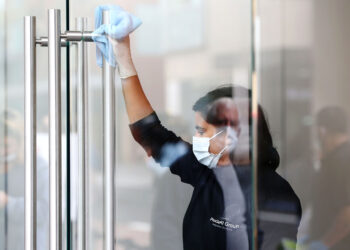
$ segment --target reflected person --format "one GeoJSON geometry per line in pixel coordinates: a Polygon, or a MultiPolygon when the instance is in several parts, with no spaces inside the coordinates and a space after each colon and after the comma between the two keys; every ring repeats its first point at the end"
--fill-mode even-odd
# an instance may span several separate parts
{"type": "MultiPolygon", "coordinates": [[[[264,113],[259,105],[258,108],[258,166],[257,191],[258,211],[257,216],[258,228],[258,249],[280,249],[283,245],[285,239],[296,241],[296,238],[301,216],[301,208],[300,201],[287,181],[284,179],[275,171],[279,165],[279,156],[277,150],[274,148],[272,139],[264,113]]],[[[206,120],[217,127],[221,127],[234,122],[234,110],[238,107],[239,112],[240,130],[240,135],[238,143],[235,148],[232,148],[230,154],[232,165],[228,167],[213,168],[214,174],[220,174],[217,179],[220,184],[224,194],[225,216],[226,218],[236,213],[237,209],[245,209],[244,220],[247,227],[248,236],[252,235],[252,223],[251,216],[253,212],[252,181],[252,171],[249,153],[249,109],[249,98],[251,91],[243,88],[233,87],[228,87],[226,97],[230,92],[235,94],[233,99],[225,97],[217,99],[211,106],[206,120]],[[237,189],[243,191],[245,206],[242,206],[242,202],[235,203],[237,200],[237,189]],[[229,181],[221,182],[225,179],[229,181]]],[[[228,249],[236,249],[230,246],[228,241],[228,249]]],[[[250,250],[252,240],[249,238],[250,250]]]]}
{"type": "Polygon", "coordinates": [[[315,173],[313,184],[311,203],[312,211],[312,215],[310,225],[309,243],[306,249],[317,249],[324,250],[329,249],[340,250],[349,249],[350,243],[350,186],[349,182],[350,170],[349,166],[350,158],[350,144],[348,132],[348,120],[346,112],[343,108],[335,106],[330,106],[322,109],[317,115],[317,128],[321,152],[321,161],[319,171],[315,173]]]}
{"type": "MultiPolygon", "coordinates": [[[[0,149],[0,250],[10,249],[13,250],[20,250],[24,249],[24,193],[25,189],[24,180],[25,168],[24,170],[23,139],[23,119],[21,119],[21,114],[13,110],[5,110],[0,115],[0,136],[1,140],[0,149]]],[[[46,250],[48,246],[48,212],[49,206],[48,197],[48,191],[49,187],[48,182],[48,168],[46,162],[41,158],[37,156],[37,250],[46,250]]]]}

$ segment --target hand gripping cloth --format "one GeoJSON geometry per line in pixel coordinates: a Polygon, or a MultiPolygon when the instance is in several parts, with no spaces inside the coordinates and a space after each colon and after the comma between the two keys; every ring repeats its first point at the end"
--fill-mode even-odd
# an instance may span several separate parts
{"type": "Polygon", "coordinates": [[[96,8],[95,13],[95,30],[93,33],[93,39],[96,43],[96,52],[97,64],[102,68],[102,56],[104,56],[106,60],[111,66],[116,67],[117,63],[113,51],[113,47],[108,38],[107,35],[114,39],[121,40],[127,36],[140,26],[142,22],[139,18],[127,12],[120,7],[115,5],[101,5],[96,8]],[[109,10],[110,22],[109,24],[102,24],[102,14],[104,10],[109,10]]]}

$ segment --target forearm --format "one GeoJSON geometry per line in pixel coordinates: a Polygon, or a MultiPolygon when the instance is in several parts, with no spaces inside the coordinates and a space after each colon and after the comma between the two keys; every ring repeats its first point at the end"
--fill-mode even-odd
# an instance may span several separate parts
{"type": "Polygon", "coordinates": [[[153,112],[153,109],[150,104],[143,90],[135,69],[132,58],[131,54],[129,37],[126,37],[125,39],[118,41],[114,39],[110,38],[117,61],[119,74],[122,81],[122,86],[127,112],[129,118],[129,122],[133,123],[145,117],[153,112]]]}
{"type": "Polygon", "coordinates": [[[153,109],[146,96],[143,90],[137,75],[122,80],[122,86],[126,107],[127,112],[130,123],[133,123],[147,116],[153,112],[153,109]]]}

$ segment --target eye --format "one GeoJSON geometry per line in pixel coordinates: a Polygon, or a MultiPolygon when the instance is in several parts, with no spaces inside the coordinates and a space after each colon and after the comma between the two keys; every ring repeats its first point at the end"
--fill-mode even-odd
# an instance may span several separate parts
{"type": "Polygon", "coordinates": [[[203,129],[196,129],[196,133],[202,136],[205,132],[203,129]]]}
{"type": "Polygon", "coordinates": [[[197,134],[202,136],[206,131],[206,129],[200,126],[196,126],[195,129],[195,130],[197,134]]]}

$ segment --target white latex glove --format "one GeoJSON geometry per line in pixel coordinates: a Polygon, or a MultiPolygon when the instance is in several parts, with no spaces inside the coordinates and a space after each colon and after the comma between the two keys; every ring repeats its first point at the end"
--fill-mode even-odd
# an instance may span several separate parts
{"type": "Polygon", "coordinates": [[[117,65],[119,73],[121,79],[125,79],[138,74],[137,73],[134,65],[132,60],[130,46],[130,40],[129,36],[128,36],[123,39],[119,40],[109,37],[108,38],[113,47],[114,54],[117,62],[117,65]]]}

